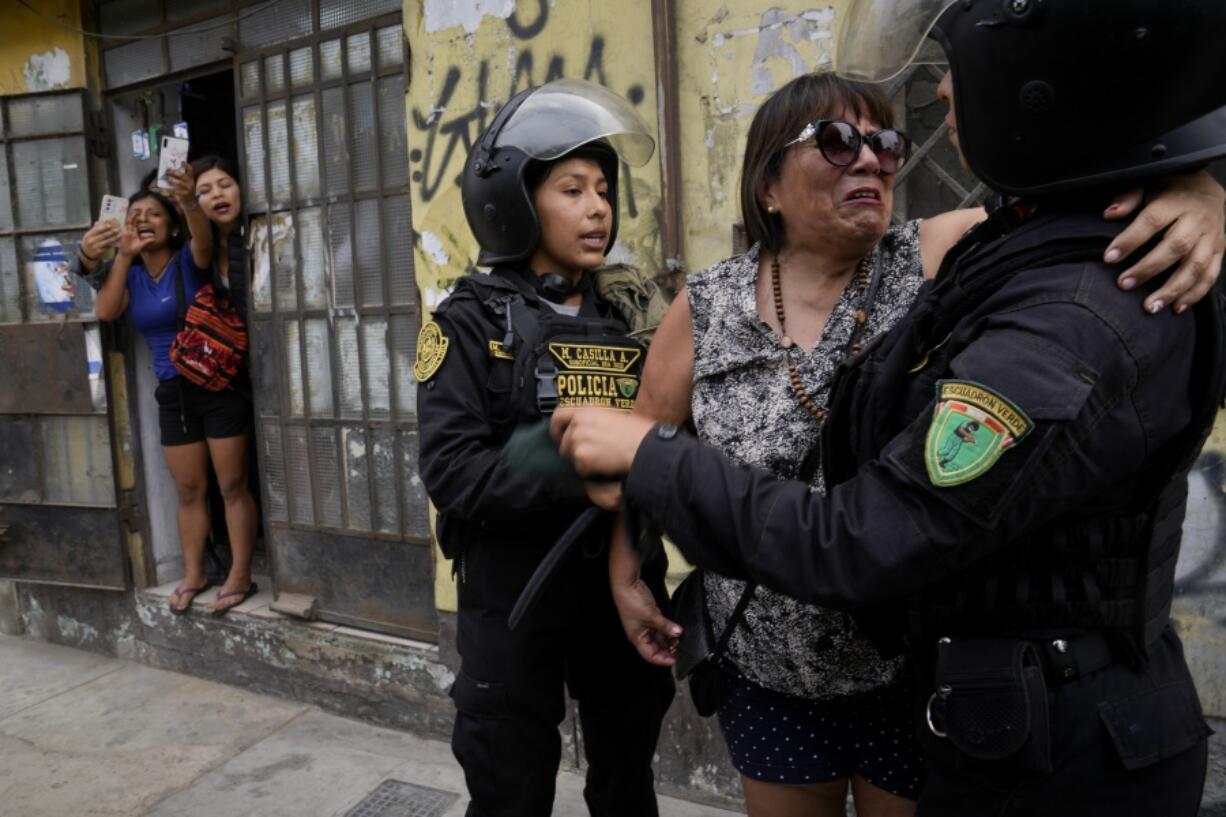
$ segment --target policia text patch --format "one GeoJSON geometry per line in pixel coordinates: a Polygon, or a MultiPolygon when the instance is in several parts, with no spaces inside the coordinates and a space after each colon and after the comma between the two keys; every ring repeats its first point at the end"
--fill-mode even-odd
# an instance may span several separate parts
{"type": "Polygon", "coordinates": [[[598,406],[628,410],[632,409],[639,386],[639,363],[644,350],[636,344],[621,345],[559,340],[548,343],[548,351],[557,368],[556,383],[558,406],[598,406]]]}

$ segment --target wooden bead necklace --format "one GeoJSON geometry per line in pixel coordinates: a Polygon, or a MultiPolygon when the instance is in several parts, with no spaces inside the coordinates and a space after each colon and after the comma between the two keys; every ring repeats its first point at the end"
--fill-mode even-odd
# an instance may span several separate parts
{"type": "MultiPolygon", "coordinates": [[[[803,386],[793,354],[796,344],[787,333],[786,328],[784,307],[781,289],[781,271],[778,256],[772,257],[771,266],[773,296],[776,315],[780,328],[780,347],[785,350],[792,390],[801,406],[805,409],[821,424],[825,422],[828,412],[815,404],[811,396],[803,386]]],[[[856,286],[859,292],[860,302],[855,312],[855,325],[844,354],[858,355],[861,349],[859,337],[867,321],[869,280],[869,260],[866,255],[858,264],[856,274],[856,286]]]]}

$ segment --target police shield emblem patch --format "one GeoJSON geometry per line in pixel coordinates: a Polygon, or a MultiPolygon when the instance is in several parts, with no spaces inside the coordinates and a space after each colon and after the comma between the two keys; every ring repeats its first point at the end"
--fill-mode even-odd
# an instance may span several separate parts
{"type": "Polygon", "coordinates": [[[924,457],[930,482],[939,487],[951,487],[974,480],[992,468],[1003,453],[1022,439],[1032,430],[1033,424],[1026,414],[1006,398],[979,384],[970,381],[942,380],[937,383],[937,401],[925,444],[924,457]]]}
{"type": "Polygon", "coordinates": [[[433,321],[426,321],[420,330],[417,342],[416,359],[413,368],[414,376],[418,382],[424,382],[434,375],[442,364],[447,352],[450,340],[444,336],[438,324],[433,321]]]}

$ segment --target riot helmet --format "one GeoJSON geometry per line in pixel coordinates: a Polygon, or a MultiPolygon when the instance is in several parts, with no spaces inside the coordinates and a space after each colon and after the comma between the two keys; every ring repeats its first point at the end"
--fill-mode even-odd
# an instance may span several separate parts
{"type": "Polygon", "coordinates": [[[1226,153],[1226,53],[1219,40],[1226,29],[1226,3],[1221,0],[852,0],[843,17],[837,45],[837,71],[850,78],[884,82],[898,77],[910,64],[944,61],[951,68],[959,143],[970,170],[996,191],[1021,196],[1088,188],[1198,167],[1226,153]]]}
{"type": "Polygon", "coordinates": [[[605,174],[612,217],[605,253],[612,247],[618,229],[618,160],[637,167],[647,163],[655,149],[650,130],[629,102],[602,86],[581,80],[561,79],[517,93],[500,110],[470,152],[462,174],[461,189],[465,217],[480,246],[477,263],[484,266],[519,262],[530,257],[540,242],[540,223],[532,198],[533,183],[540,180],[542,165],[571,156],[596,160],[605,174]]]}

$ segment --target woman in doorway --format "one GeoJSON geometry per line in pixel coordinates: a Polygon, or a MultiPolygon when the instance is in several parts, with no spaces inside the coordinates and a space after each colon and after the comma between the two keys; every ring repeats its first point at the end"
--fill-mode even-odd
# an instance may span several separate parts
{"type": "MultiPolygon", "coordinates": [[[[194,175],[190,168],[168,173],[169,196],[145,188],[131,197],[127,220],[119,236],[116,255],[96,299],[95,312],[100,320],[115,320],[130,308],[133,325],[147,340],[159,384],[156,390],[162,448],[177,489],[179,531],[185,566],[184,580],[169,598],[172,612],[186,613],[196,595],[208,588],[202,557],[209,526],[206,499],[208,464],[213,461],[228,503],[237,497],[237,486],[246,494],[245,481],[237,481],[227,464],[233,461],[232,450],[244,451],[250,424],[249,402],[232,388],[213,393],[182,379],[170,360],[170,348],[179,329],[179,303],[186,305],[208,280],[214,253],[214,238],[209,220],[196,201],[194,175]]],[[[219,598],[221,612],[255,591],[248,579],[235,597],[219,598]]]]}

